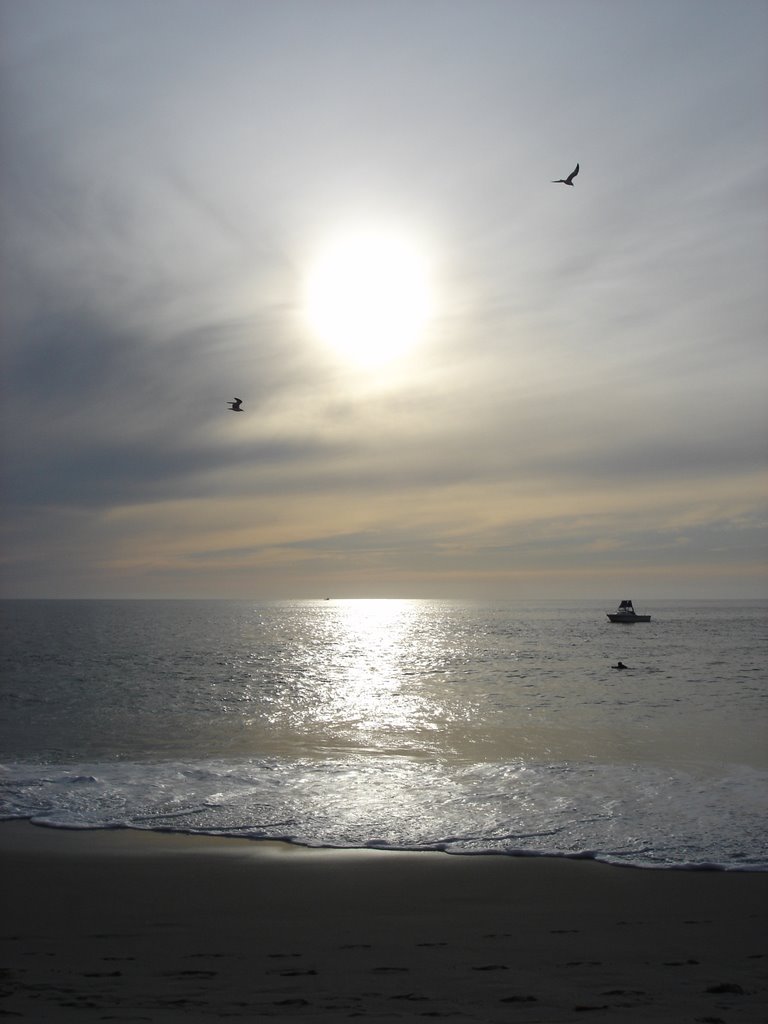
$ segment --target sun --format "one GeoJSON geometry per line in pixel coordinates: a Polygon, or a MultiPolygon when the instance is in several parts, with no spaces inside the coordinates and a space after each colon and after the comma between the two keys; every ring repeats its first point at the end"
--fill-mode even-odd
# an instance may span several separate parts
{"type": "Polygon", "coordinates": [[[305,308],[308,323],[312,332],[347,361],[370,367],[387,363],[408,351],[421,336],[432,313],[432,298],[427,260],[416,244],[404,237],[384,230],[373,229],[350,232],[337,237],[321,249],[310,269],[306,283],[305,308]]]}

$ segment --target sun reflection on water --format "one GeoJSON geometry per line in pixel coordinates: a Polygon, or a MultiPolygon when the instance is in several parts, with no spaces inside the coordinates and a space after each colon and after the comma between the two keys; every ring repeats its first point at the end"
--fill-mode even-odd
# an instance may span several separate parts
{"type": "Polygon", "coordinates": [[[448,699],[444,684],[445,636],[435,630],[434,611],[420,601],[392,599],[350,599],[325,602],[321,614],[313,617],[313,630],[300,636],[290,633],[290,644],[277,645],[273,664],[270,723],[274,729],[291,732],[318,753],[331,753],[338,749],[375,750],[399,754],[426,754],[445,741],[445,729],[458,725],[468,712],[467,706],[448,699]],[[280,649],[290,650],[290,662],[282,661],[280,649]]]}
{"type": "Polygon", "coordinates": [[[377,745],[376,734],[386,730],[400,732],[415,728],[423,729],[428,723],[430,707],[428,701],[403,685],[403,676],[408,673],[408,657],[419,615],[419,604],[406,600],[352,600],[339,602],[330,610],[329,623],[334,653],[326,667],[333,671],[317,708],[317,718],[331,724],[342,725],[346,730],[354,729],[360,740],[367,738],[371,746],[377,745]]]}

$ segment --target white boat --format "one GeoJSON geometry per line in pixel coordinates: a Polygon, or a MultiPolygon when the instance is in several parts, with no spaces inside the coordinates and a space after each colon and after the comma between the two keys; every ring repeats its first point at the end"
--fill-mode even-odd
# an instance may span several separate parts
{"type": "Polygon", "coordinates": [[[622,600],[619,605],[617,611],[613,613],[607,613],[607,616],[611,622],[620,623],[651,622],[651,615],[641,615],[636,613],[631,600],[622,600]]]}

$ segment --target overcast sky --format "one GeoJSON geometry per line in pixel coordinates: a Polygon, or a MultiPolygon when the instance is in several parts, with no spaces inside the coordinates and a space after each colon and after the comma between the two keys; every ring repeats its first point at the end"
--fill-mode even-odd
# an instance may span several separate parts
{"type": "Polygon", "coordinates": [[[768,332],[768,3],[749,0],[0,0],[4,539],[3,593],[10,596],[196,596],[207,597],[418,596],[732,597],[765,595],[768,332]],[[307,279],[325,246],[344,231],[391,232],[419,252],[430,288],[431,316],[405,352],[371,367],[334,347],[306,316],[307,279]],[[557,184],[579,161],[574,187],[557,184]],[[234,395],[243,399],[242,414],[227,409],[234,395]]]}

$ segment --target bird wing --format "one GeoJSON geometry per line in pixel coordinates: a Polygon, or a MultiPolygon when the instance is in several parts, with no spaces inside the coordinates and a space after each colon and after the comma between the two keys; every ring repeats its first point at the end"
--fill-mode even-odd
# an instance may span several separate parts
{"type": "Polygon", "coordinates": [[[579,171],[579,162],[576,166],[567,179],[566,179],[568,183],[571,183],[573,178],[578,175],[579,171]]]}

